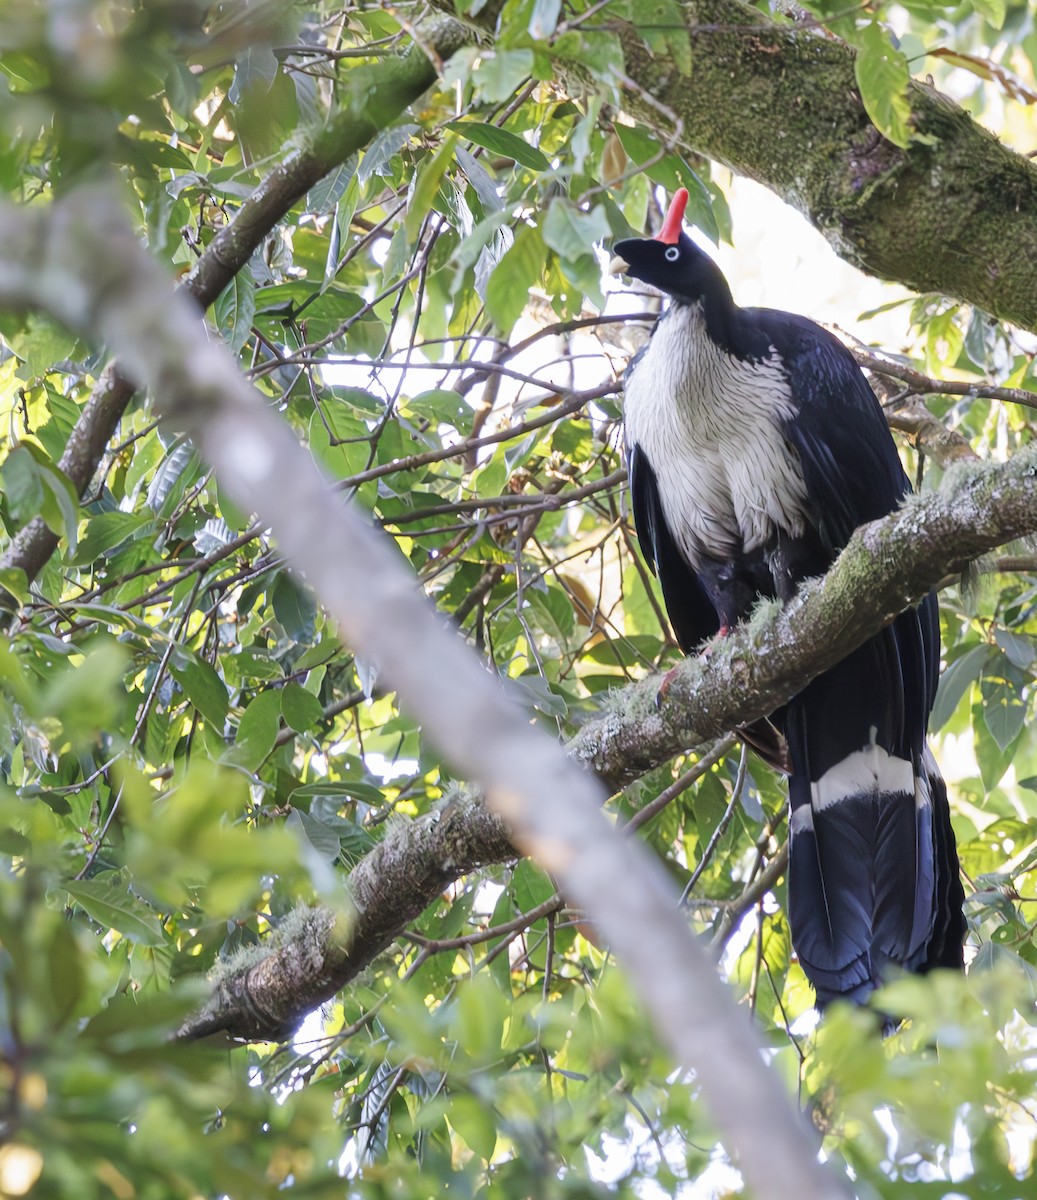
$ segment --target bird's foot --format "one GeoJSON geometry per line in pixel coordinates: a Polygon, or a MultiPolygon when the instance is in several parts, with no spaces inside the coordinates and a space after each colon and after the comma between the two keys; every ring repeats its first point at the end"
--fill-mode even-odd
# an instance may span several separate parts
{"type": "Polygon", "coordinates": [[[661,709],[677,672],[680,667],[674,667],[664,676],[655,697],[655,707],[657,711],[661,709]]]}
{"type": "MultiPolygon", "coordinates": [[[[666,673],[657,692],[655,700],[655,706],[657,710],[661,709],[679,669],[679,665],[666,673]]],[[[731,628],[725,624],[719,628],[717,636],[724,637],[728,636],[731,628]]],[[[700,653],[700,657],[706,657],[712,652],[707,644],[700,653]]]]}

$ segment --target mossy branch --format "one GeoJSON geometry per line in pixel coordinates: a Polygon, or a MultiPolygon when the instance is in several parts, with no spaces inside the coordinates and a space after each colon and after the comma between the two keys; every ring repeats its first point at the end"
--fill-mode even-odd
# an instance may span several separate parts
{"type": "MultiPolygon", "coordinates": [[[[767,714],[922,597],[939,581],[997,546],[1037,531],[1037,451],[1025,450],[1005,464],[967,464],[951,470],[938,491],[909,498],[900,510],[859,530],[826,577],[808,583],[789,607],[762,604],[752,619],[728,637],[714,641],[709,655],[688,659],[678,668],[661,707],[655,704],[661,678],[655,675],[611,693],[605,714],[587,723],[568,745],[569,754],[613,791],[676,755],[767,714]]],[[[499,820],[468,796],[459,810],[450,804],[435,820],[415,822],[356,864],[348,882],[358,915],[344,943],[329,937],[321,972],[308,981],[295,970],[293,990],[264,997],[252,970],[222,981],[219,994],[182,1028],[183,1037],[197,1037],[219,1031],[238,1038],[281,1038],[310,1011],[363,970],[448,883],[480,864],[505,861],[517,854],[499,820]],[[464,849],[445,854],[442,818],[449,817],[450,843],[464,849]]],[[[267,966],[262,977],[283,978],[288,968],[267,966]]],[[[274,950],[274,958],[298,954],[289,942],[274,950]]]]}
{"type": "Polygon", "coordinates": [[[922,82],[908,86],[915,140],[904,150],[883,139],[869,119],[856,86],[853,47],[813,28],[779,24],[741,0],[689,0],[684,5],[693,61],[691,76],[683,74],[670,56],[647,47],[636,26],[618,26],[629,82],[625,107],[650,125],[658,126],[668,111],[680,124],[679,136],[688,147],[766,185],[809,218],[840,255],[871,275],[901,282],[913,290],[951,295],[1009,322],[1037,329],[1037,279],[1030,265],[1037,259],[1037,164],[1003,144],[950,99],[922,82]]]}

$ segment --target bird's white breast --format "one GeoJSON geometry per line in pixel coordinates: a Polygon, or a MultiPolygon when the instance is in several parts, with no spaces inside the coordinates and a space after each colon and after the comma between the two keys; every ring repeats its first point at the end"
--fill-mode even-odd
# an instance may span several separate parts
{"type": "Polygon", "coordinates": [[[628,445],[638,444],[653,467],[666,520],[682,551],[694,564],[703,552],[722,558],[764,546],[779,528],[795,536],[804,532],[806,493],[798,458],[786,440],[781,426],[795,412],[786,378],[775,353],[760,361],[744,361],[725,352],[707,336],[701,306],[675,305],[657,327],[651,341],[628,378],[625,390],[624,421],[628,445]]]}

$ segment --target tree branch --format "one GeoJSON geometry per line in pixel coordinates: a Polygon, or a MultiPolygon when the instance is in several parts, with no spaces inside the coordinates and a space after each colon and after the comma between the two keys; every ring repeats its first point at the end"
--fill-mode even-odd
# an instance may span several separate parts
{"type": "Polygon", "coordinates": [[[1037,257],[1037,164],[1006,147],[945,96],[923,83],[911,82],[909,95],[917,137],[905,151],[881,138],[866,114],[855,82],[853,49],[837,38],[770,21],[759,9],[737,0],[689,0],[684,6],[693,59],[691,76],[683,75],[671,57],[648,48],[636,26],[619,26],[627,76],[636,84],[625,103],[632,114],[658,127],[661,111],[671,111],[681,125],[681,136],[690,148],[764,184],[807,216],[843,257],[872,275],[901,282],[919,292],[933,291],[960,298],[1002,319],[1037,329],[1037,281],[1030,266],[1037,257]]]}
{"type": "MultiPolygon", "coordinates": [[[[710,654],[684,661],[673,680],[661,709],[656,707],[660,678],[654,675],[610,694],[607,713],[589,722],[569,743],[569,754],[613,791],[685,751],[772,711],[943,579],[968,561],[1018,537],[1037,531],[1037,452],[1026,451],[1004,466],[988,464],[951,472],[940,491],[911,499],[895,514],[860,530],[824,580],[811,581],[785,611],[767,605],[746,625],[714,643],[710,654]]],[[[414,823],[391,845],[380,845],[354,867],[349,880],[355,895],[381,888],[392,900],[369,911],[360,905],[348,947],[328,942],[329,972],[309,981],[296,967],[286,1009],[274,993],[265,1022],[255,1006],[264,1002],[248,970],[232,987],[230,980],[184,1028],[183,1036],[202,1036],[218,1031],[245,1038],[280,1038],[311,1010],[348,983],[394,940],[414,914],[436,900],[444,885],[441,844],[435,824],[414,823]]],[[[448,800],[439,817],[453,822],[458,809],[472,822],[464,842],[465,863],[504,862],[518,853],[496,824],[483,825],[484,812],[467,796],[448,800]]],[[[272,949],[272,956],[290,963],[297,953],[290,941],[272,949]]],[[[453,880],[470,870],[459,858],[453,880]]]]}

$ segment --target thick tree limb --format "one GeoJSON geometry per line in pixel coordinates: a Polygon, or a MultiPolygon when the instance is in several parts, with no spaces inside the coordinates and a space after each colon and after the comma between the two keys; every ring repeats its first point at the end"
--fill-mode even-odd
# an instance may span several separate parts
{"type": "Polygon", "coordinates": [[[570,753],[612,788],[618,788],[683,749],[768,714],[927,593],[941,578],[959,571],[973,559],[1009,541],[1037,531],[1037,449],[1026,448],[1005,464],[968,464],[951,469],[939,491],[913,496],[894,514],[859,529],[825,578],[807,582],[790,605],[772,615],[773,605],[765,605],[734,635],[713,641],[710,655],[684,661],[674,674],[661,709],[655,708],[658,681],[653,677],[621,689],[622,708],[586,726],[569,745],[570,753]]]}
{"type": "Polygon", "coordinates": [[[1037,282],[1031,265],[1037,258],[1037,164],[1001,144],[952,101],[925,84],[911,83],[910,98],[917,138],[905,151],[881,138],[865,113],[855,82],[853,49],[841,40],[770,21],[761,10],[736,0],[689,0],[684,6],[694,62],[690,76],[682,75],[671,58],[649,50],[635,26],[620,27],[628,77],[635,85],[626,104],[633,114],[658,127],[661,111],[670,110],[681,122],[680,137],[691,148],[765,184],[808,217],[842,256],[872,275],[902,282],[918,292],[935,291],[962,299],[1005,320],[1037,329],[1037,282]]]}
{"type": "MultiPolygon", "coordinates": [[[[718,978],[703,946],[689,931],[663,867],[637,839],[620,837],[599,811],[603,792],[546,733],[538,729],[417,591],[390,543],[342,504],[287,426],[243,378],[229,352],[208,340],[195,306],[172,289],[121,218],[107,193],[83,189],[45,211],[0,208],[0,244],[13,249],[0,263],[0,304],[32,304],[114,348],[135,380],[151,389],[164,413],[191,433],[234,501],[270,524],[290,558],[303,571],[348,640],[361,647],[454,767],[483,785],[488,804],[508,823],[517,845],[556,875],[566,896],[589,912],[626,966],[653,1021],[680,1064],[695,1071],[715,1121],[756,1195],[775,1200],[847,1200],[849,1187],[817,1162],[813,1141],[775,1073],[764,1065],[758,1035],[718,978]]],[[[301,937],[312,974],[325,968],[319,913],[301,937]]]]}
{"type": "MultiPolygon", "coordinates": [[[[613,791],[688,749],[772,711],[950,573],[957,571],[968,561],[1018,537],[1037,531],[1037,452],[1027,450],[1003,466],[988,464],[953,471],[939,491],[911,499],[900,511],[861,530],[825,578],[806,585],[794,603],[780,613],[773,606],[714,646],[710,655],[685,661],[672,682],[661,710],[656,705],[660,677],[654,675],[611,694],[608,713],[588,723],[569,745],[569,754],[613,791]]],[[[292,979],[292,988],[262,996],[249,970],[236,980],[222,980],[220,993],[184,1027],[184,1036],[203,1036],[220,1030],[242,1038],[277,1038],[354,977],[394,940],[414,914],[436,900],[444,885],[441,839],[435,825],[417,821],[398,842],[379,846],[355,866],[349,880],[356,896],[381,888],[399,914],[392,917],[381,903],[368,911],[361,905],[346,951],[331,937],[327,942],[328,970],[308,981],[296,947],[287,942],[273,951],[279,970],[292,979]]],[[[441,815],[452,822],[460,805],[470,821],[453,878],[460,878],[473,864],[505,861],[516,853],[499,828],[466,798],[449,801],[441,815]]]]}

